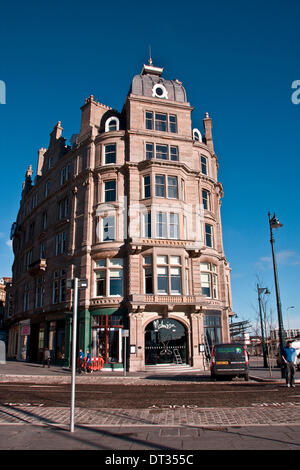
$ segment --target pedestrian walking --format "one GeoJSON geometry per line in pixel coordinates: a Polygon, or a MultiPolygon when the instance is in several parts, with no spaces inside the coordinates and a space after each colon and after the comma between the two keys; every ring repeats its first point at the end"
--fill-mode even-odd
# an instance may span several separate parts
{"type": "Polygon", "coordinates": [[[286,386],[289,387],[295,387],[295,366],[297,359],[297,354],[296,349],[292,347],[292,343],[293,342],[289,341],[286,346],[283,350],[282,354],[282,358],[284,363],[285,368],[286,386]]]}
{"type": "Polygon", "coordinates": [[[91,361],[92,363],[91,358],[91,352],[90,354],[89,350],[86,351],[87,368],[87,372],[91,373],[92,372],[92,368],[91,365],[92,367],[91,361]]]}
{"type": "Polygon", "coordinates": [[[49,348],[45,347],[47,348],[44,348],[43,359],[43,366],[44,368],[47,363],[48,367],[49,369],[50,367],[50,361],[51,359],[50,352],[49,348]]]}
{"type": "Polygon", "coordinates": [[[84,366],[84,354],[81,348],[79,351],[79,361],[78,370],[79,374],[81,374],[83,370],[84,366]]]}

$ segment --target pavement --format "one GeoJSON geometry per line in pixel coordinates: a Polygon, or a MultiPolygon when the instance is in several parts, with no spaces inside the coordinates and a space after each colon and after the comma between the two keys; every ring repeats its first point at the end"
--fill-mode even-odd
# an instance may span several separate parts
{"type": "MultiPolygon", "coordinates": [[[[111,382],[115,383],[119,381],[127,383],[149,383],[153,384],[156,381],[161,384],[164,379],[166,382],[175,380],[188,382],[198,380],[202,382],[211,382],[209,370],[203,371],[193,369],[187,370],[188,369],[177,367],[173,371],[159,370],[161,369],[135,372],[113,371],[109,370],[95,371],[91,374],[76,375],[76,382],[88,383],[86,381],[106,383],[111,382]]],[[[24,381],[26,382],[33,381],[37,383],[49,383],[53,381],[57,383],[71,383],[71,368],[56,366],[44,367],[40,364],[12,360],[8,360],[5,364],[0,364],[0,383],[11,381],[19,382],[24,381]]],[[[262,367],[262,358],[258,357],[250,358],[250,380],[257,381],[280,383],[285,383],[285,380],[281,378],[281,371],[278,367],[266,368],[262,367]]],[[[300,384],[300,371],[296,371],[295,382],[300,384]]]]}
{"type": "MultiPolygon", "coordinates": [[[[75,409],[75,431],[70,433],[70,410],[66,407],[46,407],[29,404],[8,403],[0,405],[0,450],[102,450],[120,452],[137,450],[178,452],[190,449],[200,450],[273,449],[300,450],[300,403],[297,399],[297,385],[289,403],[265,403],[257,404],[246,408],[200,408],[183,406],[143,409],[75,409]]],[[[189,371],[157,372],[152,370],[137,373],[110,371],[95,372],[91,374],[76,376],[76,383],[87,383],[158,384],[210,382],[209,371],[189,371]]],[[[53,366],[49,368],[36,364],[8,360],[5,365],[0,365],[0,383],[27,382],[41,385],[61,383],[71,383],[71,369],[53,366]]],[[[260,381],[285,385],[285,380],[281,378],[281,372],[279,368],[264,369],[260,358],[255,358],[250,363],[250,381],[260,381]]],[[[300,372],[296,371],[296,384],[300,384],[300,372]]],[[[245,380],[237,380],[239,384],[245,380]]]]}

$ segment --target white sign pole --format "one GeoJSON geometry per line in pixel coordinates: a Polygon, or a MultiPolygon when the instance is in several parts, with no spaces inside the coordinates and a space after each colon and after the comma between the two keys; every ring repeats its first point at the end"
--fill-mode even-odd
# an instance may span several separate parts
{"type": "Polygon", "coordinates": [[[73,319],[72,352],[72,376],[71,395],[71,399],[70,422],[70,432],[74,432],[74,427],[75,405],[75,390],[76,368],[76,353],[77,331],[77,319],[78,297],[78,278],[74,278],[74,289],[73,312],[73,319]]]}

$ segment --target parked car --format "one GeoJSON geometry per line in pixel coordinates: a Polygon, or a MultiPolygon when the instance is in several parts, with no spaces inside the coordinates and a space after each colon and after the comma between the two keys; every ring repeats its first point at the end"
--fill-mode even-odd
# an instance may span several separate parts
{"type": "Polygon", "coordinates": [[[211,376],[212,380],[222,377],[227,377],[231,378],[236,377],[243,377],[247,382],[249,379],[249,361],[248,354],[246,348],[243,344],[237,343],[225,343],[223,344],[214,345],[212,353],[210,370],[211,368],[211,376]]]}
{"type": "MultiPolygon", "coordinates": [[[[297,360],[296,367],[299,372],[300,368],[300,341],[298,340],[296,340],[292,342],[292,347],[296,349],[297,355],[297,360]]],[[[282,358],[280,353],[280,349],[279,349],[276,355],[276,362],[278,367],[281,367],[282,365],[282,358]]]]}

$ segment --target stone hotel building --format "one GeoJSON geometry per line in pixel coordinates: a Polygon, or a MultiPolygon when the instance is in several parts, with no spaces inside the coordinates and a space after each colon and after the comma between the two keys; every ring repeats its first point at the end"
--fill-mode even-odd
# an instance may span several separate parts
{"type": "Polygon", "coordinates": [[[53,129],[48,148],[39,149],[36,176],[29,165],[23,185],[20,208],[11,233],[14,253],[13,276],[5,322],[9,332],[8,357],[39,362],[44,347],[49,347],[54,363],[70,365],[72,329],[73,291],[67,288],[67,280],[77,277],[88,280],[88,288],[79,291],[78,321],[78,348],[89,349],[94,357],[102,355],[106,367],[112,369],[123,368],[125,354],[129,371],[140,371],[164,364],[185,364],[198,369],[204,369],[207,350],[213,343],[229,341],[229,318],[232,313],[229,265],[224,255],[220,211],[223,188],[218,179],[218,160],[213,146],[211,117],[206,113],[203,120],[203,129],[199,130],[199,123],[192,125],[192,107],[188,101],[186,91],[180,81],[162,78],[163,69],[153,66],[151,59],[133,79],[122,111],[118,112],[89,97],[81,109],[81,125],[79,134],[73,135],[68,146],[59,121],[53,129]],[[125,351],[124,330],[130,330],[125,351]]]}

